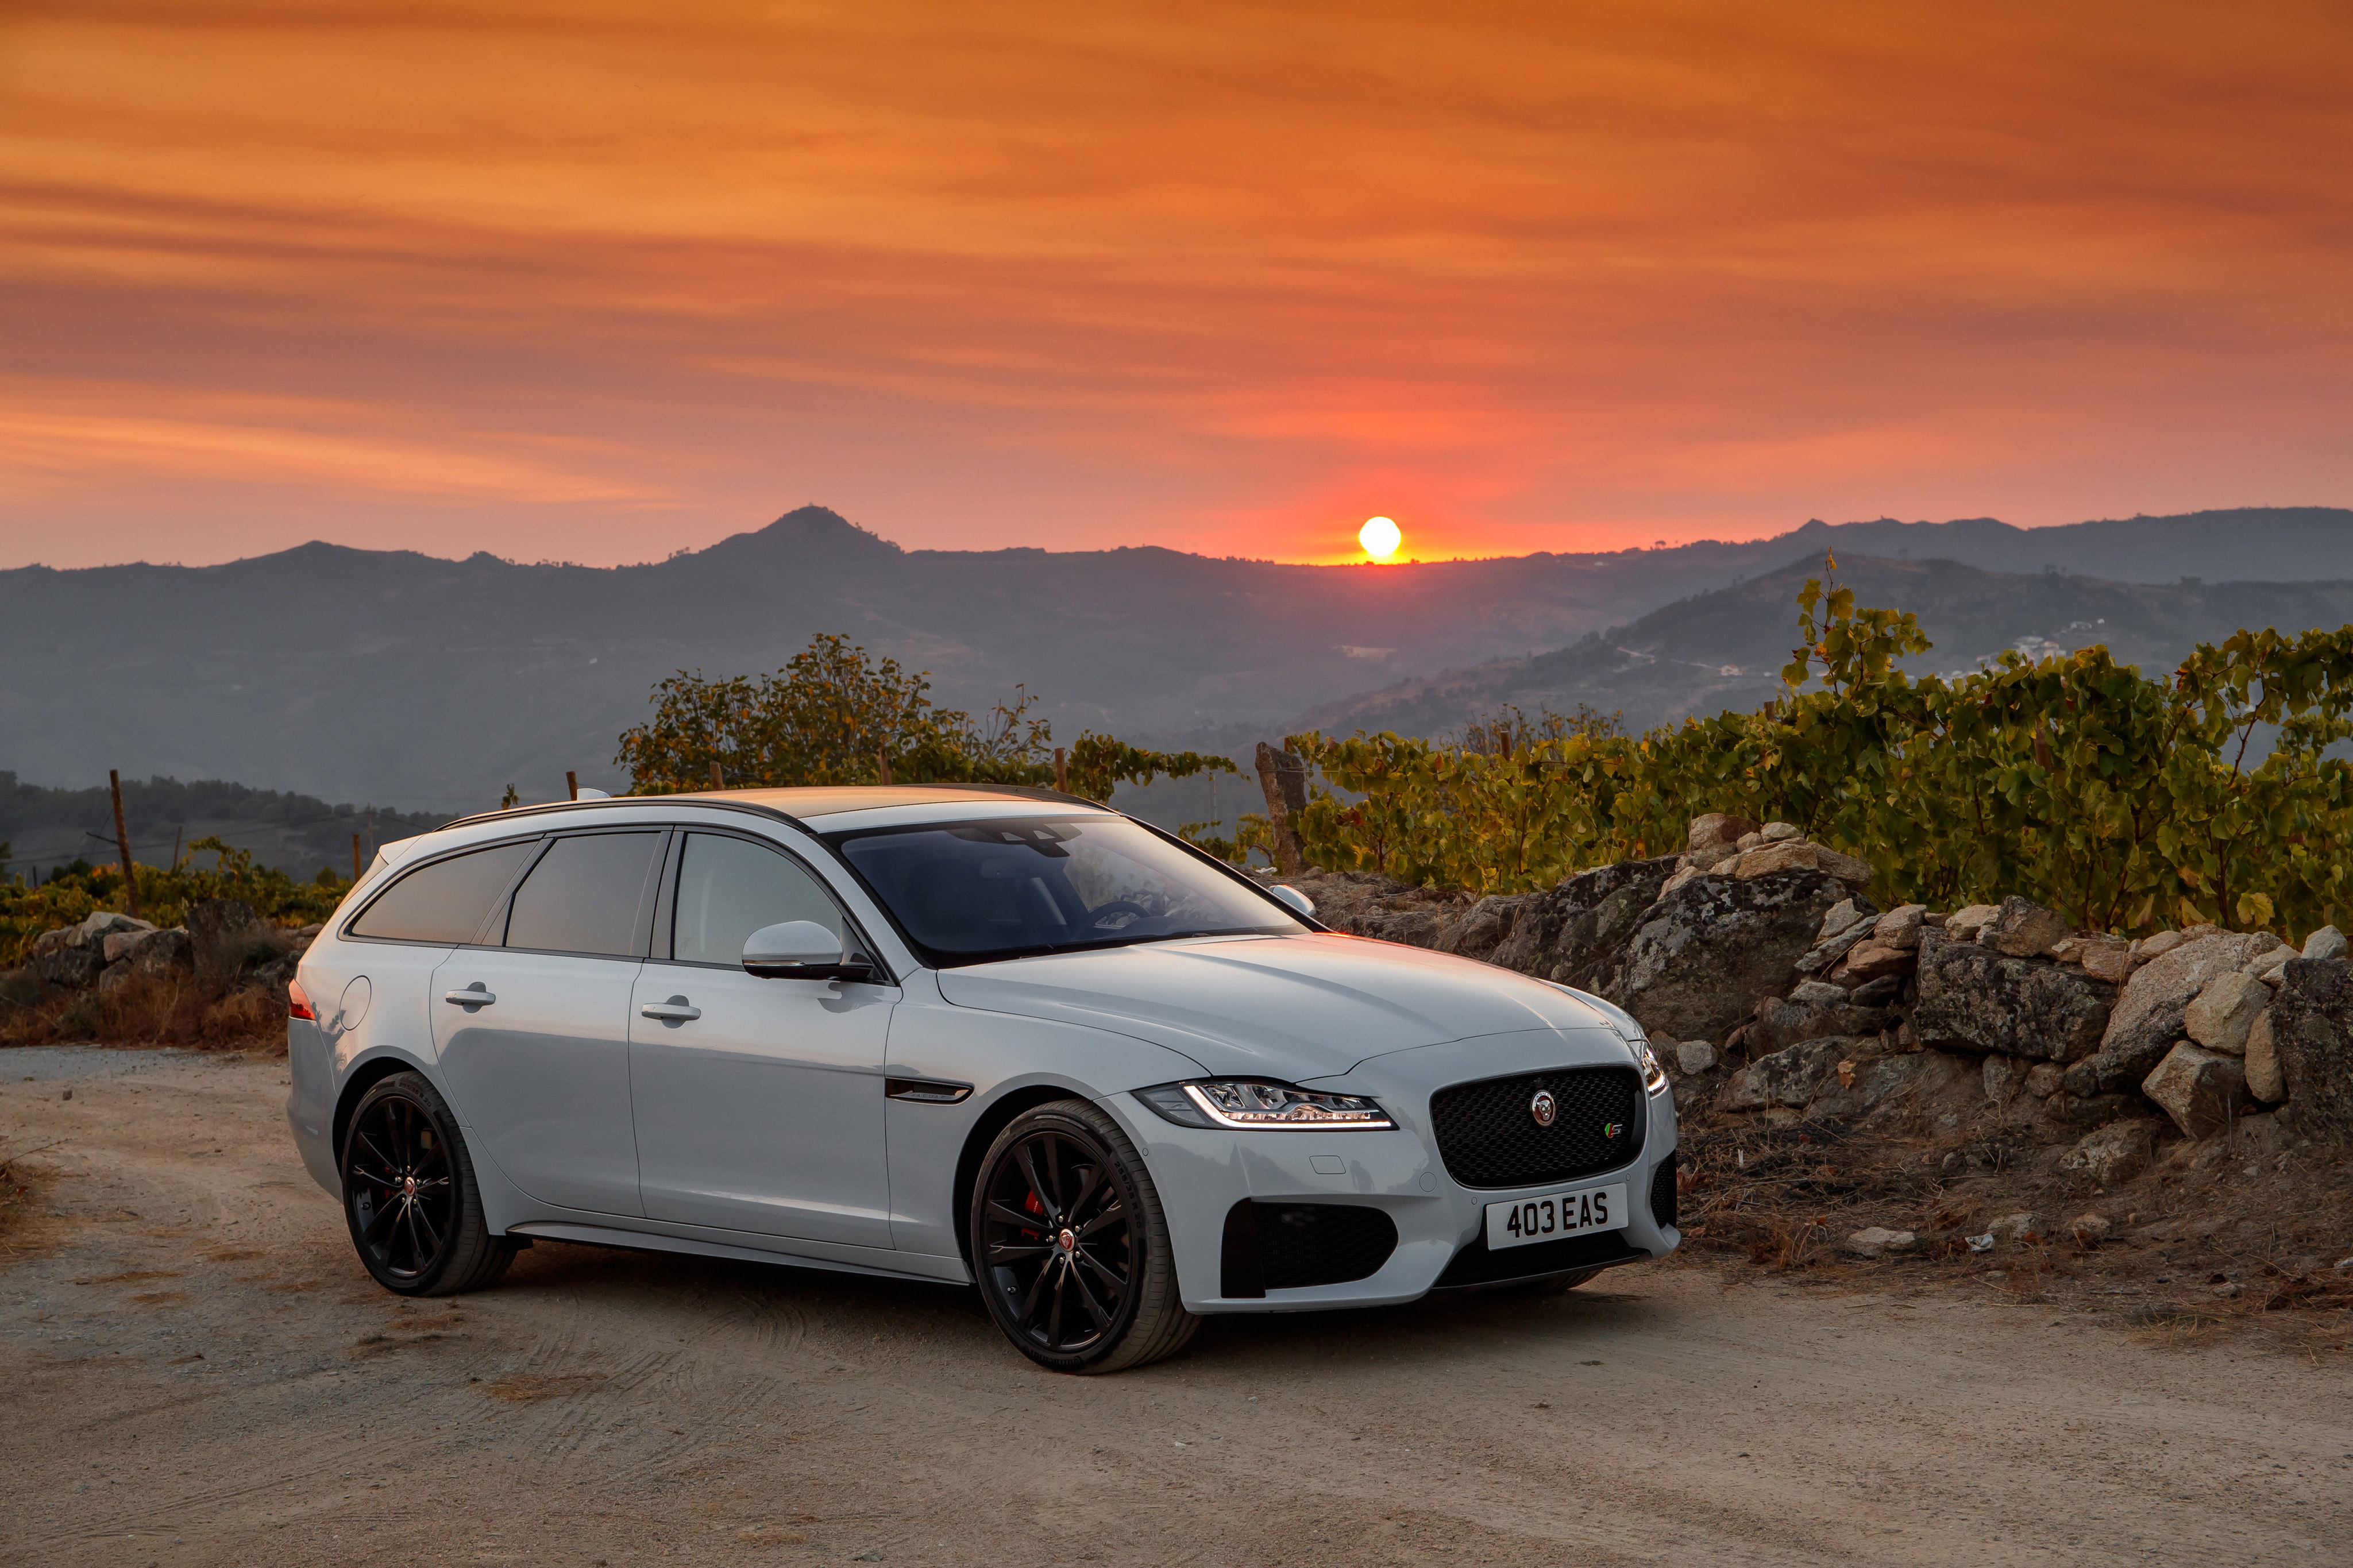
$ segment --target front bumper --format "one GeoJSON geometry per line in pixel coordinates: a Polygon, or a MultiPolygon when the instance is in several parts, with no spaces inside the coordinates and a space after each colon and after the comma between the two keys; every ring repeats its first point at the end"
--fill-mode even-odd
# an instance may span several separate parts
{"type": "Polygon", "coordinates": [[[1319,1079],[1311,1087],[1375,1096],[1399,1123],[1396,1131],[1314,1132],[1286,1130],[1241,1133],[1173,1125],[1126,1093],[1103,1101],[1144,1152],[1171,1230],[1183,1304],[1198,1313],[1299,1310],[1409,1302],[1443,1285],[1482,1284],[1664,1257],[1681,1242],[1679,1231],[1654,1219],[1651,1200],[1654,1174],[1675,1159],[1676,1121],[1670,1089],[1646,1094],[1642,1147],[1630,1163],[1568,1181],[1513,1189],[1466,1188],[1451,1178],[1428,1131],[1428,1097],[1449,1083],[1564,1067],[1626,1064],[1626,1047],[1606,1031],[1546,1031],[1430,1047],[1373,1059],[1342,1079],[1319,1079]],[[1397,1246],[1374,1274],[1344,1283],[1267,1289],[1263,1297],[1225,1295],[1228,1215],[1242,1201],[1357,1205],[1379,1208],[1397,1227],[1397,1246]],[[1541,1244],[1489,1255],[1483,1243],[1487,1205],[1620,1183],[1627,1186],[1630,1216],[1624,1228],[1568,1243],[1541,1244]]]}

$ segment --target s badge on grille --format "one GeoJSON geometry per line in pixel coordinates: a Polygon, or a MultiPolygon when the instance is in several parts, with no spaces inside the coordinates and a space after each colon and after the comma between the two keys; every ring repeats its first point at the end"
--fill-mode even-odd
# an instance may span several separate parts
{"type": "Polygon", "coordinates": [[[1530,1102],[1529,1110],[1531,1116],[1539,1127],[1549,1127],[1553,1122],[1556,1113],[1556,1102],[1551,1091],[1539,1089],[1530,1102]]]}
{"type": "Polygon", "coordinates": [[[1625,1130],[1625,1124],[1614,1122],[1603,1124],[1601,1131],[1604,1139],[1614,1139],[1621,1134],[1625,1130]]]}

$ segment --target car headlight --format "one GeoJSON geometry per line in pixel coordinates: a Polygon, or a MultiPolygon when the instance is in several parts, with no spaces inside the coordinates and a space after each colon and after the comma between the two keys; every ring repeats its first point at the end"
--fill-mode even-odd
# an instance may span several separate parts
{"type": "Polygon", "coordinates": [[[1645,1092],[1655,1092],[1664,1087],[1668,1078],[1662,1062],[1646,1040],[1635,1045],[1645,1092]]]}
{"type": "Polygon", "coordinates": [[[1375,1100],[1364,1097],[1309,1090],[1265,1080],[1214,1079],[1162,1085],[1135,1091],[1138,1098],[1163,1118],[1183,1126],[1235,1130],[1390,1130],[1396,1125],[1375,1100]]]}

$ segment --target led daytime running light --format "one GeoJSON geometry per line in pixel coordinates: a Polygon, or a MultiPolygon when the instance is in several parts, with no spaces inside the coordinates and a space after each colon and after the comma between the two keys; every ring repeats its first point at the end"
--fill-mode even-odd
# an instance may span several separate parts
{"type": "Polygon", "coordinates": [[[1395,1124],[1374,1100],[1362,1097],[1304,1090],[1270,1083],[1229,1080],[1183,1085],[1184,1094],[1215,1124],[1232,1129],[1390,1130],[1395,1124]]]}

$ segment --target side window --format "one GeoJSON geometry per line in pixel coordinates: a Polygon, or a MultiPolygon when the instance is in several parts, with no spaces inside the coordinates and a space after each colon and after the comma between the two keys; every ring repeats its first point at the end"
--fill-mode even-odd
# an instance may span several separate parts
{"type": "Polygon", "coordinates": [[[637,919],[661,837],[657,831],[584,835],[556,839],[515,892],[508,920],[505,946],[626,957],[637,956],[637,919]]]}
{"type": "Polygon", "coordinates": [[[825,889],[811,874],[785,855],[739,838],[719,835],[690,834],[683,844],[671,956],[681,962],[739,965],[746,938],[765,926],[794,921],[812,921],[842,936],[844,929],[841,914],[825,889]]]}
{"type": "Polygon", "coordinates": [[[349,930],[355,936],[452,944],[470,943],[492,904],[539,843],[534,839],[498,846],[426,865],[400,879],[369,905],[349,930]]]}

